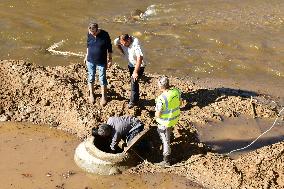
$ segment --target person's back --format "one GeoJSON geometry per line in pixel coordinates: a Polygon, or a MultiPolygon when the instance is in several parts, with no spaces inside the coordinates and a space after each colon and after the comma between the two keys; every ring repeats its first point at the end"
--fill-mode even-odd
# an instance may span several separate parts
{"type": "Polygon", "coordinates": [[[161,116],[156,119],[159,124],[170,127],[174,126],[178,121],[178,119],[180,115],[180,92],[178,89],[174,88],[164,91],[157,99],[158,103],[161,103],[162,105],[161,110],[162,112],[161,116]]]}
{"type": "Polygon", "coordinates": [[[108,139],[111,139],[111,143],[107,142],[112,152],[117,152],[119,151],[118,144],[121,140],[123,140],[128,143],[129,142],[140,132],[144,129],[144,124],[138,119],[134,117],[130,116],[123,116],[119,117],[110,117],[107,122],[108,123],[100,125],[96,132],[93,133],[104,137],[105,137],[106,141],[108,141],[108,139]]]}
{"type": "Polygon", "coordinates": [[[113,134],[114,132],[116,133],[123,136],[127,134],[129,131],[130,129],[131,131],[132,126],[131,124],[134,118],[131,116],[123,116],[119,117],[110,117],[107,122],[107,124],[111,125],[113,129],[113,134]]]}
{"type": "Polygon", "coordinates": [[[159,164],[162,165],[170,165],[170,156],[171,152],[170,143],[170,136],[172,132],[173,127],[176,125],[180,116],[181,94],[179,90],[174,88],[170,90],[169,79],[164,76],[159,79],[158,84],[159,89],[162,93],[156,100],[156,110],[155,114],[156,120],[158,123],[158,132],[162,141],[163,145],[163,161],[159,164]]]}

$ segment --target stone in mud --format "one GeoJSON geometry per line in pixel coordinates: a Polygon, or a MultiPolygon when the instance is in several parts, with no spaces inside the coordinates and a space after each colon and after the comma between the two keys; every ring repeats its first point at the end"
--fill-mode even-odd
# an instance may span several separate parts
{"type": "Polygon", "coordinates": [[[4,109],[1,107],[0,108],[0,115],[5,113],[4,109]]]}
{"type": "Polygon", "coordinates": [[[109,174],[110,175],[114,175],[123,173],[118,169],[119,168],[114,167],[110,169],[109,174]]]}
{"type": "Polygon", "coordinates": [[[1,115],[0,118],[0,122],[10,121],[9,120],[11,119],[9,115],[1,115]]]}
{"type": "Polygon", "coordinates": [[[15,114],[13,111],[8,111],[6,114],[11,117],[15,114]]]}

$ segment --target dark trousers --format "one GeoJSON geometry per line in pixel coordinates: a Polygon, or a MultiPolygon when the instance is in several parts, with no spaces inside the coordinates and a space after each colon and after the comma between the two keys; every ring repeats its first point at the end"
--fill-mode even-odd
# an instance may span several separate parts
{"type": "Polygon", "coordinates": [[[133,126],[131,130],[129,132],[126,137],[126,141],[128,145],[130,141],[138,134],[142,131],[144,130],[144,125],[141,121],[137,121],[133,123],[132,126],[133,126]]]}
{"type": "Polygon", "coordinates": [[[144,72],[144,67],[140,67],[139,71],[138,72],[138,78],[135,82],[134,79],[133,80],[132,75],[134,71],[135,68],[133,67],[128,66],[129,71],[131,79],[131,91],[130,102],[135,103],[137,103],[139,100],[139,81],[142,76],[144,72]]]}

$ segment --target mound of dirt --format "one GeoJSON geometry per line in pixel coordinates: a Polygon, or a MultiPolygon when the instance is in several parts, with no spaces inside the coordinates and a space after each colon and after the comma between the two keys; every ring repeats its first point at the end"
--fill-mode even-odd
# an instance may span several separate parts
{"type": "MultiPolygon", "coordinates": [[[[137,117],[148,126],[156,125],[153,118],[154,114],[155,98],[160,94],[156,86],[158,75],[146,74],[140,85],[140,93],[141,99],[139,107],[129,109],[127,105],[130,94],[130,79],[127,71],[115,65],[107,70],[109,103],[104,107],[99,106],[100,94],[100,89],[98,85],[95,91],[96,95],[96,104],[90,104],[88,97],[86,67],[80,64],[75,64],[64,67],[44,67],[21,61],[3,60],[0,63],[0,121],[18,121],[31,122],[37,124],[47,124],[77,135],[81,139],[91,134],[92,127],[97,126],[107,120],[109,116],[117,115],[117,116],[129,114],[137,117]]],[[[129,173],[150,172],[172,172],[186,177],[207,187],[222,188],[257,187],[255,188],[283,186],[283,142],[253,152],[235,161],[217,154],[210,153],[208,148],[198,140],[193,123],[205,123],[209,121],[221,121],[225,117],[229,117],[243,115],[247,116],[275,118],[279,109],[277,105],[271,104],[270,97],[253,92],[227,88],[221,88],[207,89],[197,85],[189,80],[171,77],[170,81],[173,86],[177,87],[182,91],[183,105],[181,109],[182,113],[179,123],[175,128],[172,146],[176,164],[166,169],[155,166],[153,162],[159,161],[159,157],[153,155],[158,153],[160,142],[156,132],[149,132],[152,143],[153,153],[145,154],[145,158],[151,162],[144,162],[129,171],[129,173]]]]}
{"type": "Polygon", "coordinates": [[[284,187],[284,141],[273,145],[264,147],[242,156],[236,160],[233,160],[228,157],[213,153],[209,153],[200,155],[193,155],[187,160],[169,167],[165,169],[146,161],[136,167],[129,170],[129,174],[136,173],[155,173],[159,172],[164,173],[171,173],[187,177],[187,178],[208,188],[279,188],[279,189],[284,187]]]}

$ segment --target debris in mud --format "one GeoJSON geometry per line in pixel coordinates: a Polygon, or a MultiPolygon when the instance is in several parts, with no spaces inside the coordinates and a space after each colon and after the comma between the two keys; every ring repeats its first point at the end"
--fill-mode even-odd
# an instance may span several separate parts
{"type": "Polygon", "coordinates": [[[65,189],[64,185],[66,184],[62,183],[61,185],[56,185],[56,189],[65,189]]]}
{"type": "Polygon", "coordinates": [[[63,178],[67,179],[68,178],[73,175],[75,175],[75,172],[71,171],[69,171],[67,172],[62,174],[63,178]]]}
{"type": "Polygon", "coordinates": [[[51,173],[47,173],[46,175],[47,177],[51,177],[53,175],[51,173]]]}
{"type": "Polygon", "coordinates": [[[28,173],[23,173],[22,175],[25,177],[32,177],[32,174],[28,173]]]}

